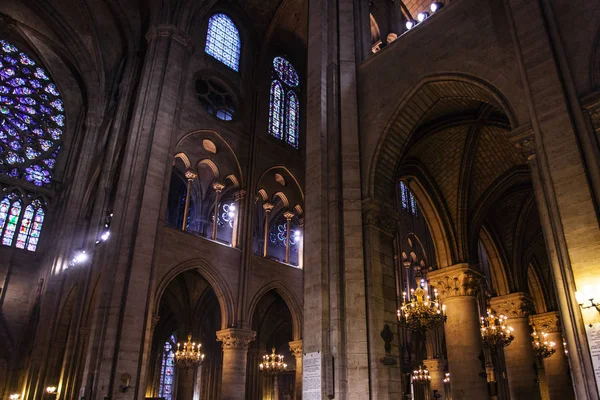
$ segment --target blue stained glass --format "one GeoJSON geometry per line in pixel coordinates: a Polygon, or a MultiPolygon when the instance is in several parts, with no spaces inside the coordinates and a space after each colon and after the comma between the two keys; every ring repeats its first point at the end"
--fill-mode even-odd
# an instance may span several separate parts
{"type": "Polygon", "coordinates": [[[23,179],[38,186],[50,185],[52,181],[50,171],[55,167],[58,154],[59,143],[62,133],[62,129],[65,125],[64,105],[56,86],[45,69],[37,65],[31,57],[6,41],[0,40],[0,55],[3,65],[0,70],[0,130],[6,147],[0,148],[0,164],[9,165],[19,165],[19,168],[5,168],[2,173],[23,179]]]}
{"type": "Polygon", "coordinates": [[[283,93],[283,89],[279,81],[273,81],[271,86],[270,99],[269,128],[269,133],[273,136],[279,139],[283,139],[283,93]]]}
{"type": "Polygon", "coordinates": [[[24,53],[20,53],[20,60],[21,64],[26,65],[31,65],[31,66],[35,65],[35,62],[25,54],[24,53]]]}
{"type": "Polygon", "coordinates": [[[175,335],[171,335],[169,340],[165,342],[162,355],[160,375],[159,396],[166,400],[172,400],[174,376],[174,357],[173,346],[176,341],[175,335]]]}
{"type": "Polygon", "coordinates": [[[238,29],[231,19],[223,13],[213,14],[209,20],[206,41],[205,52],[224,64],[236,71],[239,71],[239,61],[240,57],[241,43],[238,29]]]}
{"type": "Polygon", "coordinates": [[[4,233],[2,237],[2,244],[9,246],[13,243],[12,242],[18,221],[21,213],[22,207],[21,202],[18,200],[12,203],[8,217],[6,226],[4,229],[4,233]]]}
{"type": "Polygon", "coordinates": [[[298,75],[295,69],[290,62],[285,59],[281,57],[275,57],[273,61],[273,66],[277,74],[282,81],[286,84],[291,87],[297,87],[299,84],[299,80],[298,75]]]}
{"type": "Polygon", "coordinates": [[[290,91],[287,96],[286,113],[287,113],[286,130],[286,135],[288,144],[292,145],[294,148],[298,148],[299,115],[299,104],[298,99],[294,92],[290,91]]]}
{"type": "Polygon", "coordinates": [[[2,50],[6,53],[11,53],[19,51],[17,49],[14,45],[13,45],[3,40],[0,40],[0,45],[2,46],[2,50]]]}

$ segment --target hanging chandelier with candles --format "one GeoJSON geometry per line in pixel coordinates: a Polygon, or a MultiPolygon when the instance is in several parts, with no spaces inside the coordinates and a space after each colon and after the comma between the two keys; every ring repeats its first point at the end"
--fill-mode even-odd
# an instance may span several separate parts
{"type": "Polygon", "coordinates": [[[507,318],[503,315],[498,316],[494,315],[490,309],[487,309],[487,317],[481,317],[480,328],[484,347],[490,348],[505,347],[509,345],[514,339],[513,328],[506,325],[507,318]]]}
{"type": "Polygon", "coordinates": [[[430,290],[425,279],[421,279],[416,290],[411,288],[409,296],[405,291],[403,294],[403,299],[401,307],[397,312],[398,320],[401,326],[413,331],[424,331],[436,328],[443,324],[446,320],[445,306],[441,305],[438,299],[437,289],[430,290]]]}
{"type": "Polygon", "coordinates": [[[193,335],[189,334],[188,337],[188,341],[184,343],[181,349],[181,343],[177,343],[177,350],[175,353],[175,359],[178,366],[188,368],[194,368],[198,366],[203,362],[205,355],[201,351],[201,344],[199,343],[197,344],[191,341],[193,335]]]}
{"type": "Polygon", "coordinates": [[[271,354],[267,354],[263,356],[263,361],[259,365],[259,369],[263,372],[268,375],[277,375],[285,371],[288,365],[284,363],[284,355],[278,355],[274,352],[277,350],[273,346],[271,354]]]}
{"type": "Polygon", "coordinates": [[[413,370],[412,374],[411,375],[411,382],[414,384],[426,384],[430,382],[431,381],[431,377],[428,370],[424,368],[421,365],[417,370],[413,370]]]}
{"type": "Polygon", "coordinates": [[[535,356],[541,359],[550,357],[556,352],[555,343],[547,339],[549,333],[543,332],[540,333],[542,334],[538,334],[534,327],[532,335],[533,338],[532,345],[535,356]]]}

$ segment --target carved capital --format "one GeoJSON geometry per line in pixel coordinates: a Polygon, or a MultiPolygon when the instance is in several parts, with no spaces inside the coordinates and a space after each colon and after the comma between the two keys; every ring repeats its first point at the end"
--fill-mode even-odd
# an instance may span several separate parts
{"type": "Polygon", "coordinates": [[[521,292],[513,293],[508,295],[495,297],[490,300],[490,306],[494,313],[506,316],[508,318],[524,318],[530,315],[533,311],[533,304],[529,296],[521,292]]]}
{"type": "Polygon", "coordinates": [[[423,359],[423,364],[428,371],[431,372],[445,372],[446,370],[446,360],[442,359],[425,359],[424,361],[423,359]]]}
{"type": "Polygon", "coordinates": [[[538,331],[542,331],[548,333],[561,333],[560,315],[558,311],[553,311],[545,313],[532,315],[529,317],[530,325],[534,326],[538,331]]]}
{"type": "Polygon", "coordinates": [[[284,212],[283,216],[285,217],[287,221],[289,221],[293,218],[295,214],[293,212],[287,211],[285,212],[284,212]]]}
{"type": "Polygon", "coordinates": [[[525,125],[515,129],[509,133],[509,140],[526,159],[529,160],[535,157],[536,152],[536,148],[535,144],[533,131],[531,125],[525,125]]]}
{"type": "Polygon", "coordinates": [[[481,283],[484,279],[483,275],[466,264],[458,264],[452,266],[429,272],[427,277],[430,285],[437,289],[440,300],[460,296],[476,296],[481,287],[481,283]]]}
{"type": "Polygon", "coordinates": [[[263,205],[263,208],[267,214],[271,212],[273,210],[274,206],[274,204],[267,202],[266,201],[263,205]]]}
{"type": "Polygon", "coordinates": [[[213,189],[218,193],[221,193],[225,186],[224,184],[219,182],[215,182],[213,185],[213,189]]]}
{"type": "Polygon", "coordinates": [[[302,358],[303,354],[303,341],[301,340],[295,340],[297,341],[293,341],[289,342],[289,349],[294,358],[302,358]]]}
{"type": "Polygon", "coordinates": [[[234,195],[234,200],[235,202],[239,202],[244,199],[247,193],[245,190],[238,190],[234,195]]]}
{"type": "Polygon", "coordinates": [[[198,175],[198,174],[191,170],[187,170],[184,175],[190,181],[192,181],[196,179],[198,175]]]}
{"type": "Polygon", "coordinates": [[[193,42],[190,36],[186,33],[173,25],[160,24],[150,28],[146,35],[146,39],[148,43],[158,38],[170,38],[176,41],[186,47],[190,53],[193,49],[193,42]]]}
{"type": "Polygon", "coordinates": [[[368,199],[363,201],[362,206],[363,225],[366,227],[371,226],[384,232],[390,235],[394,235],[397,230],[399,218],[399,214],[391,206],[368,199]]]}
{"type": "Polygon", "coordinates": [[[217,341],[222,342],[222,346],[223,350],[236,349],[243,350],[247,351],[249,345],[255,338],[256,332],[248,330],[242,329],[231,328],[227,328],[216,332],[217,341]]]}

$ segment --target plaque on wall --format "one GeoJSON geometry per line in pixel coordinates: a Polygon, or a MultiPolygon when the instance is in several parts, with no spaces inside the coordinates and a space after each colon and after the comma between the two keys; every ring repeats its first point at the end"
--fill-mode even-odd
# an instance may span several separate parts
{"type": "Polygon", "coordinates": [[[303,377],[302,381],[303,387],[303,400],[321,400],[321,396],[322,390],[321,386],[322,380],[321,353],[319,352],[313,352],[303,354],[303,377]]]}
{"type": "Polygon", "coordinates": [[[587,325],[586,328],[589,346],[594,369],[597,386],[600,384],[600,323],[596,323],[591,326],[587,325]]]}

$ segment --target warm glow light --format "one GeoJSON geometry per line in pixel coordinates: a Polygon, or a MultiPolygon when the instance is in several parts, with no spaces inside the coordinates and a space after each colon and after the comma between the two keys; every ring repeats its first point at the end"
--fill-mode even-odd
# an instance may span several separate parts
{"type": "Polygon", "coordinates": [[[13,394],[9,396],[10,400],[18,400],[20,399],[20,395],[18,394],[13,394]]]}
{"type": "Polygon", "coordinates": [[[56,394],[57,388],[53,386],[50,386],[46,388],[46,392],[50,394],[56,394]]]}
{"type": "Polygon", "coordinates": [[[576,298],[578,304],[581,305],[585,303],[587,299],[585,299],[585,297],[582,292],[577,291],[575,294],[576,298]]]}

